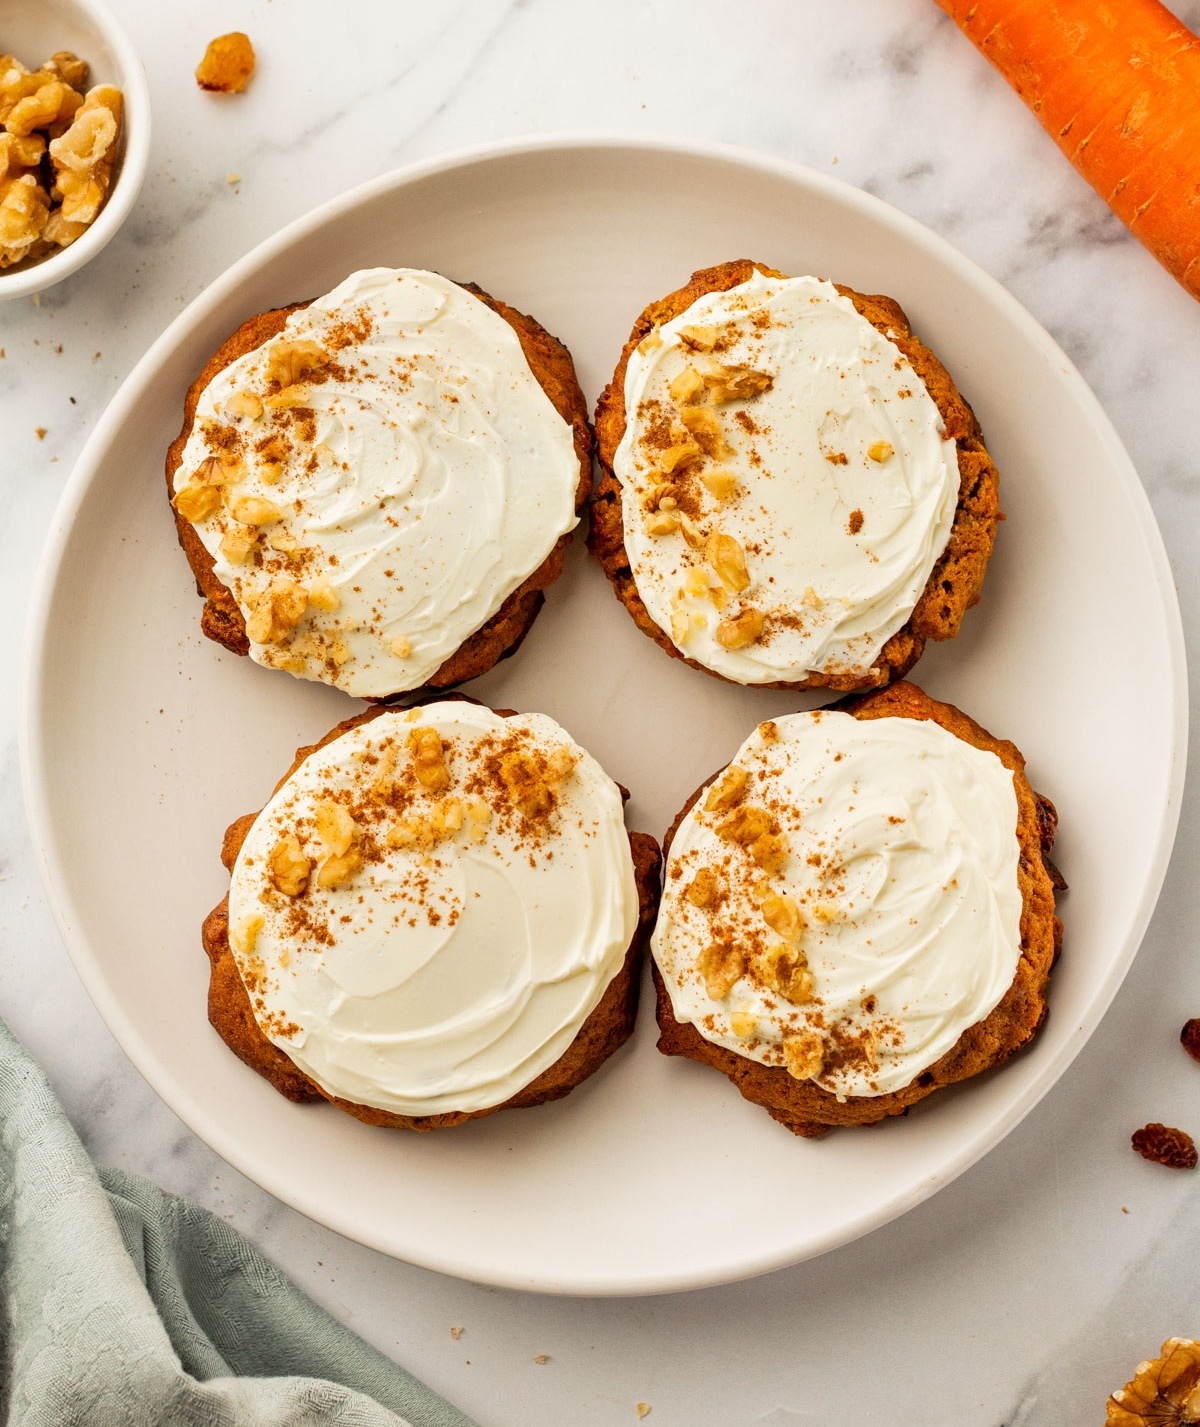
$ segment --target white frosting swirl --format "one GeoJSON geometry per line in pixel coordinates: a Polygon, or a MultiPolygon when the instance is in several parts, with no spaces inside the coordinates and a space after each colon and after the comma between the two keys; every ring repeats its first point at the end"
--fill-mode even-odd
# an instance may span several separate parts
{"type": "Polygon", "coordinates": [[[625,544],[637,590],[650,615],[685,655],[742,685],[802,681],[812,673],[867,676],[884,643],[907,621],[950,537],[960,488],[956,448],[927,389],[902,353],[827,282],[811,277],[776,278],[759,273],[728,291],[705,294],[631,352],[625,376],[626,429],[613,463],[622,491],[625,544]],[[687,412],[668,389],[686,368],[710,374],[721,366],[750,368],[773,379],[769,391],[713,407],[730,452],[684,474],[680,506],[689,509],[701,538],[715,529],[737,540],[745,553],[749,585],[718,610],[709,595],[688,585],[688,571],[705,568],[704,554],[678,533],[655,535],[647,530],[646,500],[656,485],[680,479],[661,471],[662,432],[669,421],[680,439],[687,412]],[[729,648],[717,636],[718,625],[749,607],[765,616],[762,635],[746,646],[729,648]],[[704,474],[718,468],[736,477],[736,495],[720,500],[704,485],[704,474]],[[697,327],[717,336],[717,348],[695,350],[687,338],[697,327]]]}
{"type": "Polygon", "coordinates": [[[229,906],[230,942],[263,1032],[327,1093],[405,1116],[485,1109],[508,1099],[561,1057],[620,969],[637,924],[638,898],[619,788],[553,720],[537,713],[504,719],[487,708],[457,700],[380,715],[313,753],[273,796],[250,830],[234,867],[229,906]],[[518,812],[496,771],[499,759],[513,751],[559,764],[553,811],[533,824],[518,812]],[[316,829],[317,806],[334,801],[350,811],[364,865],[341,887],[317,886],[321,844],[316,829]],[[435,729],[442,738],[450,785],[433,794],[416,781],[407,741],[414,728],[435,729]],[[272,890],[271,851],[291,833],[314,865],[308,887],[299,897],[272,890]],[[388,831],[429,825],[457,799],[463,825],[426,846],[388,846],[388,831]]]}
{"type": "Polygon", "coordinates": [[[531,372],[513,328],[473,294],[433,272],[381,268],[355,273],[328,294],[289,316],[284,331],[224,369],[204,390],[174,484],[178,493],[216,450],[241,463],[222,503],[194,526],[250,625],[251,658],[367,698],[420,687],[543,561],[560,537],[574,527],[579,466],[570,425],[561,418],[531,372]],[[301,376],[293,394],[300,405],[279,404],[279,355],[297,342],[315,343],[333,365],[301,376]],[[253,610],[293,587],[315,594],[294,627],[257,639],[253,610]],[[238,522],[233,495],[271,501],[279,517],[261,528],[238,522]],[[253,550],[245,554],[245,537],[258,531],[253,550]]]}
{"type": "Polygon", "coordinates": [[[994,1009],[1012,982],[1019,961],[1021,900],[1018,879],[1017,805],[1012,775],[996,755],[962,741],[932,721],[895,717],[858,720],[844,713],[819,711],[782,717],[752,733],[732,762],[749,775],[741,806],[766,808],[789,845],[783,872],[765,879],[746,848],[719,836],[720,813],[705,812],[703,795],[683,821],[673,841],[653,947],[677,1020],[693,1024],[705,1039],[766,1065],[785,1065],[787,1040],[814,1034],[822,1041],[824,1065],[815,1082],[837,1096],[877,1096],[908,1085],[994,1009]],[[764,920],[764,894],[792,898],[805,924],[796,943],[813,978],[810,1000],[795,1004],[758,968],[782,939],[764,920]],[[740,948],[747,970],[720,999],[711,998],[697,963],[713,941],[740,948]],[[724,892],[716,907],[700,908],[686,894],[700,867],[712,867],[724,892]]]}

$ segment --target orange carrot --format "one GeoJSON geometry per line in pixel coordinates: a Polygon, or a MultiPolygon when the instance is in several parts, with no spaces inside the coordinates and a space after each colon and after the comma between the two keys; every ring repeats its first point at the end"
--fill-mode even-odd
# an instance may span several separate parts
{"type": "Polygon", "coordinates": [[[1016,90],[1066,156],[1152,254],[1193,296],[1200,297],[1200,40],[1156,0],[936,0],[1016,90]]]}

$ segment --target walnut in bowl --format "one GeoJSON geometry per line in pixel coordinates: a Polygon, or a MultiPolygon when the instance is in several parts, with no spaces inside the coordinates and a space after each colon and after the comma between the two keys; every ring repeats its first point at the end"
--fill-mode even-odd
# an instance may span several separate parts
{"type": "Polygon", "coordinates": [[[110,12],[99,0],[9,0],[4,9],[4,55],[0,57],[0,234],[0,300],[33,294],[76,272],[108,243],[134,205],[147,167],[150,129],[149,93],[139,57],[110,12]]]}

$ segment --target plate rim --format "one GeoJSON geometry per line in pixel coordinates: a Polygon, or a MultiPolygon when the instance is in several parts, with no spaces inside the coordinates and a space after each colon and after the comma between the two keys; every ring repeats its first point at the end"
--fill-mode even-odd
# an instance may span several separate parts
{"type": "Polygon", "coordinates": [[[107,1028],[153,1091],[209,1148],[273,1197],[356,1243],[445,1274],[502,1288],[584,1297],[647,1295],[675,1292],[739,1281],[822,1255],[902,1216],[979,1161],[1041,1102],[1095,1031],[1128,973],[1156,906],[1169,865],[1181,811],[1188,737],[1187,669],[1182,617],[1167,552],[1144,486],[1111,420],[1069,356],[1032,315],[998,280],[929,227],[882,199],[807,166],[740,146],[657,134],[629,135],[570,131],[468,145],[391,170],[323,202],[266,237],[209,282],[166,327],[128,374],[96,423],[64,487],[48,531],[32,590],[20,665],[19,718],[20,770],[32,848],[49,905],[73,966],[107,1028]],[[277,253],[379,195],[471,165],[532,155],[612,149],[715,159],[808,188],[903,233],[983,294],[1021,334],[1053,359],[1087,413],[1137,517],[1137,529],[1153,571],[1169,662],[1165,700],[1171,737],[1166,797],[1146,880],[1120,941],[1121,953],[1095,991],[1089,1009],[1033,1076],[1020,1099],[965,1140],[937,1172],[917,1182],[910,1190],[821,1238],[799,1253],[793,1244],[723,1264],[640,1277],[626,1273],[590,1276],[476,1272],[447,1253],[422,1247],[418,1257],[390,1248],[294,1186],[278,1185],[258,1166],[249,1169],[218,1119],[181,1086],[150,1077],[159,1060],[107,983],[72,898],[49,806],[49,753],[42,716],[50,661],[47,634],[70,531],[103,465],[104,454],[150,386],[162,353],[211,314],[229,292],[277,253]]]}

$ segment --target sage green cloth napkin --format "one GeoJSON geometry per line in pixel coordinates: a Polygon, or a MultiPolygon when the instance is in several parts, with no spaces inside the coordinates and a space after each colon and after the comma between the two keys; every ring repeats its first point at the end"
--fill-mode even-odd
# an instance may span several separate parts
{"type": "Polygon", "coordinates": [[[471,1420],[332,1319],[225,1222],[145,1181],[110,1170],[96,1171],[40,1070],[0,1020],[0,1313],[0,1419],[9,1427],[290,1427],[473,1427],[471,1420]]]}

